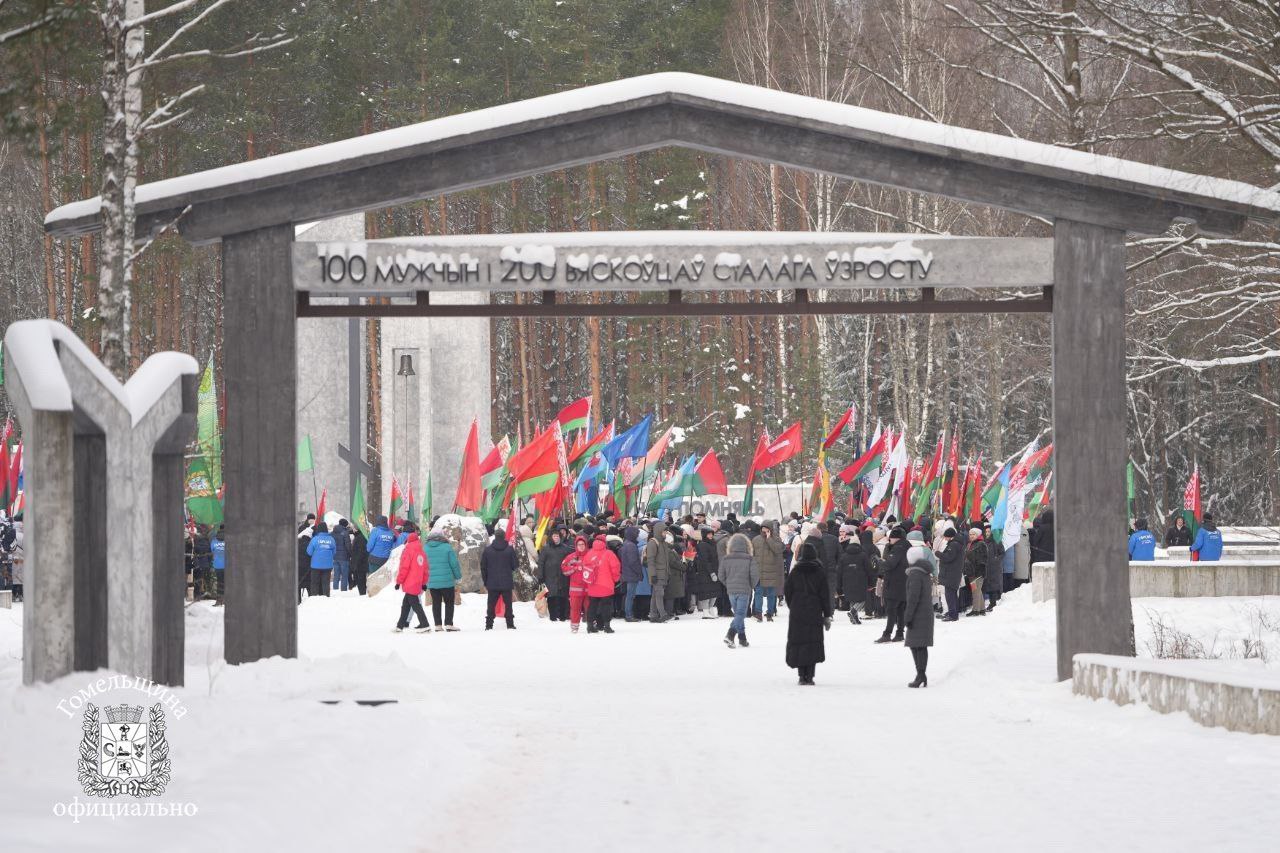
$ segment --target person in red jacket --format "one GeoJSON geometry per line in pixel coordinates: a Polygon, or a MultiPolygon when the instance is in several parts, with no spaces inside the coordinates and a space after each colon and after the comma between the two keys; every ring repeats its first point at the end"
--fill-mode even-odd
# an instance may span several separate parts
{"type": "Polygon", "coordinates": [[[614,632],[609,623],[612,613],[612,601],[621,571],[620,561],[607,546],[606,536],[600,535],[595,540],[590,550],[584,558],[583,578],[586,582],[589,599],[588,620],[588,633],[604,632],[610,634],[614,632]]]}
{"type": "Polygon", "coordinates": [[[587,595],[587,584],[583,577],[588,549],[587,539],[579,535],[575,541],[574,551],[564,558],[561,565],[561,570],[569,579],[569,596],[571,631],[577,634],[581,619],[584,601],[587,595]]]}
{"type": "Polygon", "coordinates": [[[410,533],[401,553],[395,589],[403,591],[404,595],[402,602],[400,618],[394,630],[398,633],[408,627],[410,611],[416,614],[418,621],[416,629],[420,634],[430,631],[430,624],[419,597],[428,581],[429,575],[429,565],[418,535],[415,531],[410,533]]]}

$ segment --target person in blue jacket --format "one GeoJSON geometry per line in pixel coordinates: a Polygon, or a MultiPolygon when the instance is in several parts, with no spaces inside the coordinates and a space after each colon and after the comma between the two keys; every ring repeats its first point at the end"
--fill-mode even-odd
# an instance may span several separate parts
{"type": "Polygon", "coordinates": [[[396,543],[396,534],[390,529],[386,515],[378,517],[377,524],[370,532],[366,545],[366,550],[369,555],[369,573],[372,573],[380,568],[387,560],[396,543]]]}
{"type": "Polygon", "coordinates": [[[210,541],[210,548],[212,555],[212,567],[215,577],[216,596],[214,606],[222,606],[225,588],[224,581],[224,572],[226,564],[225,551],[225,524],[221,524],[210,541]]]}
{"type": "Polygon", "coordinates": [[[307,553],[310,557],[311,573],[311,584],[310,595],[315,596],[330,596],[330,579],[333,569],[336,544],[325,523],[321,522],[315,526],[315,531],[307,548],[307,553]]]}
{"type": "Polygon", "coordinates": [[[1146,519],[1140,518],[1135,520],[1134,531],[1130,536],[1128,542],[1128,553],[1130,561],[1150,561],[1155,559],[1156,538],[1150,531],[1146,519]]]}
{"type": "Polygon", "coordinates": [[[1223,547],[1222,535],[1214,523],[1212,514],[1204,513],[1202,524],[1190,548],[1193,558],[1202,561],[1217,561],[1221,559],[1223,547]]]}

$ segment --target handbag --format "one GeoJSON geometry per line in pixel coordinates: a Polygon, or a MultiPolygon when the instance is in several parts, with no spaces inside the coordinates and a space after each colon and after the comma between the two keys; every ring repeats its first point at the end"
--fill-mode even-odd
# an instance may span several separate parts
{"type": "Polygon", "coordinates": [[[454,589],[454,605],[462,605],[462,594],[459,587],[455,586],[454,589]]]}
{"type": "Polygon", "coordinates": [[[884,590],[884,578],[877,578],[875,586],[875,595],[879,598],[883,598],[884,590]]]}
{"type": "Polygon", "coordinates": [[[535,608],[540,618],[548,618],[549,614],[549,610],[547,600],[547,590],[544,588],[536,594],[534,601],[535,608]]]}

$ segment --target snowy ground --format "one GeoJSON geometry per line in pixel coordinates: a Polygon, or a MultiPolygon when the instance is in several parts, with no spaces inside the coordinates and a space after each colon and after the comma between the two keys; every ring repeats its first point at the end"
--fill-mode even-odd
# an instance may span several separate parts
{"type": "MultiPolygon", "coordinates": [[[[663,626],[617,624],[615,636],[570,635],[567,626],[538,620],[530,605],[517,605],[517,631],[482,631],[482,598],[471,595],[459,610],[459,634],[391,634],[400,596],[319,598],[300,608],[302,658],[230,668],[221,661],[221,613],[202,603],[188,610],[186,717],[168,722],[173,775],[163,801],[194,803],[195,817],[55,817],[54,804],[86,800],[75,779],[80,722],[55,706],[101,676],[82,674],[33,689],[21,688],[21,608],[0,612],[0,717],[7,747],[0,754],[0,844],[5,851],[96,849],[470,851],[751,850],[1274,850],[1280,827],[1280,739],[1201,728],[1185,717],[1079,699],[1054,680],[1052,604],[1032,604],[1024,587],[989,617],[938,625],[928,690],[907,690],[911,656],[899,645],[873,646],[883,622],[852,626],[841,616],[828,636],[828,662],[817,670],[817,688],[799,688],[783,661],[786,621],[747,627],[752,648],[728,650],[720,642],[728,620],[683,619],[663,626]],[[321,704],[331,698],[399,699],[380,708],[321,704]]],[[[1280,615],[1280,599],[1142,599],[1134,604],[1141,650],[1150,634],[1146,610],[1159,610],[1185,631],[1222,647],[1250,634],[1255,606],[1280,615]]],[[[106,700],[143,702],[139,695],[120,691],[106,700]]]]}

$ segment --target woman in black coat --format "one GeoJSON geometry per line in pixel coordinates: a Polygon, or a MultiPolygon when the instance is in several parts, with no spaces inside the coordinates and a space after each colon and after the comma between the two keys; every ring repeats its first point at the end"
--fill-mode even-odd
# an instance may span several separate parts
{"type": "Polygon", "coordinates": [[[351,586],[357,590],[359,595],[367,595],[368,562],[367,539],[363,533],[357,525],[351,525],[352,538],[350,562],[351,580],[351,586]]]}
{"type": "Polygon", "coordinates": [[[1170,526],[1165,535],[1164,547],[1189,547],[1192,543],[1191,530],[1186,526],[1185,519],[1180,513],[1172,518],[1170,526]]]}
{"type": "Polygon", "coordinates": [[[816,665],[825,661],[824,630],[829,629],[832,612],[829,588],[825,566],[821,561],[816,542],[806,541],[801,547],[798,560],[794,563],[786,579],[784,589],[790,613],[786,651],[786,665],[799,671],[799,685],[813,686],[816,665]]]}
{"type": "Polygon", "coordinates": [[[844,598],[848,606],[849,620],[854,624],[861,624],[857,611],[858,606],[864,604],[869,586],[870,568],[869,560],[856,536],[849,535],[844,544],[838,563],[838,567],[844,598]]]}
{"type": "Polygon", "coordinates": [[[905,644],[912,652],[916,670],[916,679],[907,685],[912,688],[927,687],[926,671],[928,658],[928,647],[934,643],[934,612],[932,604],[932,587],[931,564],[927,550],[920,547],[912,547],[908,553],[907,592],[905,619],[907,628],[905,644]]]}
{"type": "Polygon", "coordinates": [[[987,549],[987,561],[984,574],[983,592],[987,594],[989,601],[988,610],[994,609],[1001,596],[1003,587],[1003,558],[1006,550],[1001,543],[995,539],[991,528],[989,524],[984,527],[984,537],[987,549]]]}
{"type": "Polygon", "coordinates": [[[717,618],[712,609],[724,588],[718,581],[718,554],[715,543],[710,537],[711,533],[710,528],[702,528],[698,532],[695,544],[696,554],[688,579],[688,588],[691,599],[697,603],[697,608],[703,610],[703,618],[717,618]]]}

